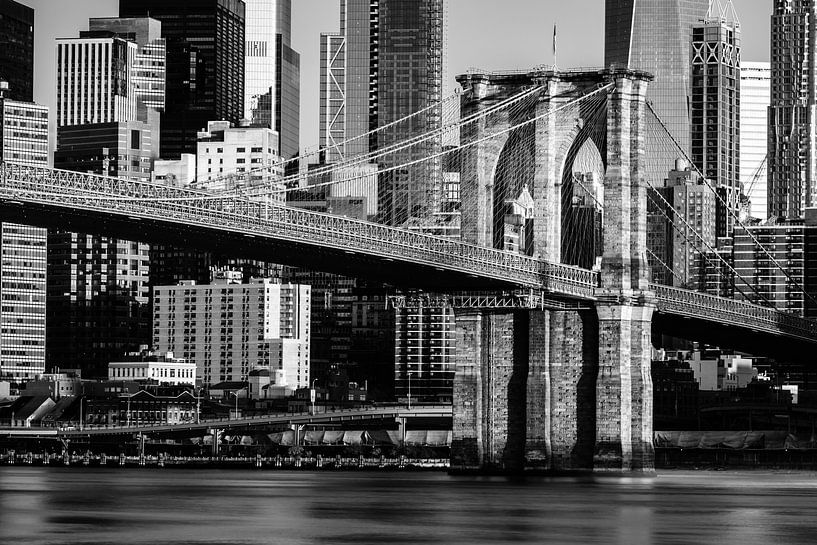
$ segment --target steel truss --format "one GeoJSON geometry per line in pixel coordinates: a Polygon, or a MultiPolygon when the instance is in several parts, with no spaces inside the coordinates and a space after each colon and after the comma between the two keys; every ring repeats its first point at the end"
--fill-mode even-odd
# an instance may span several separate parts
{"type": "Polygon", "coordinates": [[[378,257],[397,262],[409,262],[448,272],[458,272],[481,278],[496,280],[574,298],[591,299],[599,281],[598,273],[571,266],[544,262],[531,257],[354,219],[289,207],[269,201],[252,200],[239,195],[219,195],[205,191],[39,167],[25,166],[6,162],[0,171],[0,199],[42,205],[53,208],[92,212],[234,233],[254,237],[264,237],[378,257]]]}

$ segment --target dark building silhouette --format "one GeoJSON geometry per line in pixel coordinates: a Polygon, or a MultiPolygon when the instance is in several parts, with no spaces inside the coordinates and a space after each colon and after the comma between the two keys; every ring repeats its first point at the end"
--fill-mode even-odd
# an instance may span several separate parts
{"type": "Polygon", "coordinates": [[[5,94],[6,99],[28,102],[33,101],[34,68],[34,10],[12,0],[0,0],[0,81],[7,81],[10,89],[5,94]]]}
{"type": "Polygon", "coordinates": [[[182,153],[196,153],[197,132],[213,120],[227,120],[237,124],[243,116],[244,92],[245,4],[240,0],[186,0],[182,2],[172,2],[165,0],[120,0],[120,17],[151,17],[162,22],[162,36],[167,42],[167,71],[166,104],[161,123],[160,153],[163,158],[178,159],[182,153]]]}

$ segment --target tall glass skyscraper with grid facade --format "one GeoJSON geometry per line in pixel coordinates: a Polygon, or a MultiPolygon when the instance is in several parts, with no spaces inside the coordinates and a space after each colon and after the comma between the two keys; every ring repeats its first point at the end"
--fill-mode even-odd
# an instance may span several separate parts
{"type": "MultiPolygon", "coordinates": [[[[342,0],[340,32],[321,35],[321,110],[320,125],[321,145],[327,150],[327,160],[355,157],[439,127],[442,121],[440,109],[428,107],[441,101],[442,95],[443,30],[443,0],[342,0]],[[392,123],[417,112],[410,122],[392,123]],[[357,139],[339,149],[336,144],[344,140],[357,139]],[[387,126],[385,130],[370,134],[375,129],[387,126]]],[[[439,161],[425,161],[408,168],[396,169],[391,168],[441,151],[442,140],[432,139],[424,143],[378,159],[380,170],[388,170],[379,176],[379,213],[383,222],[396,225],[403,224],[413,217],[421,217],[438,199],[434,194],[442,189],[442,169],[439,161]]]]}
{"type": "MultiPolygon", "coordinates": [[[[707,16],[710,0],[606,0],[605,57],[605,66],[616,66],[647,71],[656,76],[647,89],[648,98],[672,135],[686,152],[690,152],[690,129],[691,125],[690,108],[691,87],[690,72],[690,46],[693,26],[707,16]]],[[[648,138],[647,148],[656,166],[653,183],[657,186],[673,166],[678,154],[665,149],[653,139],[648,138]]]]}

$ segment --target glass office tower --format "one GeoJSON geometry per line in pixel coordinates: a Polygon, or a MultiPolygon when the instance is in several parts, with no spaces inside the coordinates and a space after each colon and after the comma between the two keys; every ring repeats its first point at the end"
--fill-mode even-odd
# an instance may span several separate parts
{"type": "Polygon", "coordinates": [[[281,157],[290,158],[299,153],[300,93],[300,55],[291,48],[291,0],[245,0],[246,7],[245,88],[244,116],[256,125],[268,127],[279,132],[281,157]]]}
{"type": "MultiPolygon", "coordinates": [[[[706,18],[711,0],[606,0],[605,57],[605,67],[613,65],[650,72],[656,77],[648,88],[648,97],[673,136],[686,152],[690,153],[690,45],[693,25],[706,18]]],[[[659,185],[666,173],[673,167],[678,154],[664,152],[653,176],[652,184],[659,185]]],[[[653,156],[657,156],[657,144],[648,140],[647,146],[653,156]]]]}

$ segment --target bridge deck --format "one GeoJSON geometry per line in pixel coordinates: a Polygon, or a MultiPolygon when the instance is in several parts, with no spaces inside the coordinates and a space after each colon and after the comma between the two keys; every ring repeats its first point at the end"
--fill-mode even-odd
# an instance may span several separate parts
{"type": "MultiPolygon", "coordinates": [[[[101,214],[110,219],[118,218],[149,221],[158,228],[195,229],[259,239],[267,238],[307,246],[324,251],[330,248],[340,254],[359,255],[398,267],[407,264],[419,265],[433,272],[456,273],[494,283],[532,287],[572,298],[591,298],[599,277],[594,272],[571,266],[543,262],[528,256],[478,246],[389,226],[253,200],[234,195],[226,196],[190,189],[74,172],[4,163],[0,177],[0,200],[9,205],[35,206],[45,211],[68,211],[72,213],[101,214]]],[[[325,260],[327,268],[333,266],[332,260],[325,260]]]]}
{"type": "MultiPolygon", "coordinates": [[[[556,299],[593,301],[600,277],[595,272],[565,265],[543,262],[528,256],[486,248],[388,226],[252,200],[239,196],[224,196],[190,189],[45,168],[23,166],[6,162],[0,169],[0,204],[6,209],[34,210],[41,213],[85,215],[110,221],[130,221],[150,224],[151,229],[196,232],[230,237],[232,243],[239,239],[250,245],[271,241],[290,246],[302,254],[304,249],[323,256],[320,262],[328,272],[339,272],[345,261],[364,258],[369,264],[421,287],[436,281],[449,286],[483,285],[489,287],[536,289],[556,299]]],[[[817,323],[761,306],[684,290],[654,285],[659,312],[704,322],[724,323],[751,331],[760,331],[817,344],[817,323]]],[[[33,212],[28,219],[34,222],[38,219],[33,212]]]]}

